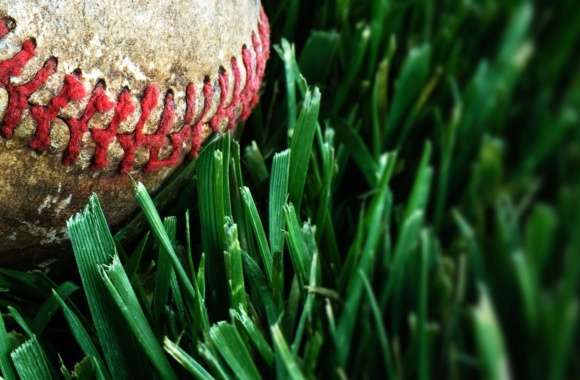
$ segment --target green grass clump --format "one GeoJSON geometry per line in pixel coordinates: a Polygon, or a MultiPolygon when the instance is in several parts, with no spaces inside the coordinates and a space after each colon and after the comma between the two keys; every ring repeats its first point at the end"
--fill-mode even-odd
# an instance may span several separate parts
{"type": "Polygon", "coordinates": [[[0,268],[0,372],[4,379],[213,379],[402,378],[571,379],[580,376],[579,354],[580,208],[580,82],[580,14],[575,1],[450,1],[326,0],[314,2],[287,0],[266,2],[276,44],[260,106],[246,126],[240,143],[228,135],[211,139],[198,159],[177,174],[188,183],[176,194],[172,187],[152,198],[142,184],[135,184],[135,197],[143,213],[113,236],[96,196],[68,225],[78,272],[55,277],[40,271],[21,272],[0,268]]]}

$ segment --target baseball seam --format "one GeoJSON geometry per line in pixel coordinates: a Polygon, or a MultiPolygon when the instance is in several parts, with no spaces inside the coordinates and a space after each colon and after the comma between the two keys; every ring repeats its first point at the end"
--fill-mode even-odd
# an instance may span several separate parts
{"type": "MultiPolygon", "coordinates": [[[[119,131],[121,123],[126,121],[137,111],[130,88],[122,89],[114,102],[107,94],[105,80],[100,80],[89,93],[82,82],[82,72],[78,70],[64,76],[64,81],[60,90],[45,106],[30,103],[31,96],[41,88],[58,69],[58,58],[50,57],[28,83],[14,84],[11,78],[20,76],[23,70],[36,53],[36,41],[31,37],[23,42],[21,50],[10,58],[0,61],[0,87],[6,91],[8,100],[3,119],[0,124],[0,135],[6,139],[11,139],[16,129],[22,122],[24,114],[27,110],[36,127],[34,135],[28,143],[30,148],[39,152],[47,151],[51,143],[51,131],[53,122],[60,118],[69,129],[69,140],[62,156],[63,165],[73,165],[78,160],[83,144],[83,138],[88,132],[95,146],[92,158],[92,169],[97,171],[106,169],[110,164],[109,147],[115,140],[122,147],[123,153],[118,169],[122,174],[135,170],[137,149],[148,149],[149,157],[141,169],[147,173],[179,165],[185,156],[196,157],[203,142],[204,126],[209,126],[214,134],[220,131],[222,124],[226,123],[226,130],[232,130],[239,121],[245,121],[259,101],[259,93],[270,51],[269,22],[262,8],[258,21],[257,30],[253,32],[251,46],[243,45],[241,53],[241,63],[245,71],[245,83],[242,89],[242,75],[237,57],[231,57],[230,70],[219,66],[218,78],[219,96],[217,107],[212,115],[212,107],[216,91],[210,77],[206,75],[202,88],[201,110],[197,110],[196,87],[190,82],[185,89],[186,104],[182,127],[174,132],[177,116],[174,92],[171,88],[162,95],[157,84],[148,84],[141,94],[139,104],[141,113],[132,131],[125,133],[119,131]],[[78,117],[65,118],[60,115],[61,111],[70,104],[89,99],[78,117]],[[98,114],[103,114],[113,111],[113,116],[105,128],[89,128],[90,121],[98,114]],[[151,122],[151,116],[162,105],[162,111],[154,133],[146,133],[145,126],[151,122]],[[228,85],[233,78],[233,91],[228,102],[228,85]]],[[[16,21],[9,17],[5,17],[0,20],[0,40],[15,29],[16,21]]]]}

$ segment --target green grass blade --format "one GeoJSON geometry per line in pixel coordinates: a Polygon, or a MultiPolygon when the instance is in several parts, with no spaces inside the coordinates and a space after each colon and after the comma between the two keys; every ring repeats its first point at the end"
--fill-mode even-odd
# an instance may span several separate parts
{"type": "MultiPolygon", "coordinates": [[[[206,291],[205,292],[206,286],[205,272],[206,264],[205,266],[206,261],[205,257],[206,257],[205,253],[202,253],[198,270],[198,272],[195,279],[198,285],[199,290],[200,298],[203,302],[201,303],[205,305],[206,291]]],[[[209,321],[208,323],[208,329],[209,327],[209,321]]]]}
{"type": "Polygon", "coordinates": [[[274,363],[274,354],[270,346],[256,325],[244,309],[237,310],[231,309],[230,312],[232,319],[239,322],[268,366],[272,367],[274,363]]]}
{"type": "Polygon", "coordinates": [[[405,266],[410,257],[414,248],[418,243],[421,227],[423,224],[423,213],[420,211],[416,211],[404,222],[398,237],[393,256],[392,262],[390,266],[390,274],[382,293],[380,305],[383,309],[387,301],[392,297],[398,298],[399,294],[404,278],[405,266]]]}
{"type": "Polygon", "coordinates": [[[523,315],[529,326],[535,326],[537,322],[538,309],[536,296],[539,294],[536,286],[536,280],[534,276],[529,262],[523,252],[519,251],[513,254],[512,257],[515,275],[519,289],[524,312],[523,315]]]}
{"type": "Polygon", "coordinates": [[[428,77],[430,64],[431,49],[429,45],[423,45],[423,46],[412,48],[403,63],[401,71],[395,83],[395,89],[392,104],[389,110],[389,114],[385,128],[385,137],[390,141],[402,119],[420,93],[421,90],[428,77]]]}
{"type": "Polygon", "coordinates": [[[87,356],[93,358],[95,365],[103,376],[108,379],[110,378],[108,371],[100,353],[82,322],[61,297],[59,293],[53,290],[54,297],[60,306],[66,319],[71,331],[80,347],[87,356]]]}
{"type": "Polygon", "coordinates": [[[429,357],[429,338],[427,329],[428,317],[428,304],[429,296],[428,289],[429,263],[431,255],[432,243],[431,233],[424,229],[421,235],[420,264],[420,270],[419,289],[417,310],[418,322],[418,372],[420,380],[427,380],[430,378],[429,357]]]}
{"type": "Polygon", "coordinates": [[[171,380],[177,378],[165,354],[146,317],[128,278],[117,256],[116,255],[110,265],[102,265],[100,268],[100,273],[105,284],[120,311],[126,320],[129,327],[144,351],[158,372],[161,378],[171,380]]]}
{"type": "Polygon", "coordinates": [[[258,296],[265,313],[269,322],[273,323],[279,318],[279,311],[274,299],[266,278],[258,265],[248,254],[244,254],[244,269],[248,282],[258,296]]]}
{"type": "Polygon", "coordinates": [[[235,326],[222,322],[210,328],[209,336],[212,342],[223,358],[232,370],[236,377],[243,380],[253,380],[262,378],[245,344],[235,326]]]}
{"type": "Polygon", "coordinates": [[[473,324],[475,331],[475,335],[483,372],[485,378],[496,380],[507,380],[511,378],[507,354],[501,330],[487,292],[483,287],[480,291],[480,299],[479,304],[473,309],[473,324]]]}
{"type": "MultiPolygon", "coordinates": [[[[154,325],[161,326],[161,317],[165,310],[166,305],[168,301],[170,286],[170,282],[173,272],[172,264],[170,254],[161,245],[158,254],[155,287],[152,302],[152,318],[154,322],[154,325]]],[[[169,217],[164,220],[164,229],[172,245],[174,245],[177,227],[176,228],[177,221],[175,217],[169,217]]]]}
{"type": "Polygon", "coordinates": [[[244,154],[246,165],[250,174],[253,178],[256,184],[259,184],[266,180],[269,176],[269,173],[263,156],[258,146],[255,141],[252,141],[251,144],[246,147],[244,154]]]}
{"type": "Polygon", "coordinates": [[[312,83],[323,81],[327,78],[333,67],[339,47],[340,39],[340,34],[335,31],[328,31],[312,30],[300,53],[299,62],[300,69],[303,75],[312,83]]]}
{"type": "Polygon", "coordinates": [[[361,276],[366,292],[377,329],[378,336],[382,351],[384,363],[389,379],[397,379],[395,372],[395,367],[394,367],[388,335],[385,327],[380,309],[371,285],[367,277],[361,270],[358,274],[361,276]]]}
{"type": "Polygon", "coordinates": [[[375,186],[379,180],[380,172],[379,167],[365,143],[358,132],[351,126],[344,122],[338,121],[336,124],[337,137],[352,157],[363,174],[369,186],[375,186]]]}
{"type": "Polygon", "coordinates": [[[369,56],[368,63],[370,67],[370,72],[373,72],[379,58],[379,50],[385,39],[385,33],[384,33],[387,15],[391,5],[391,0],[373,0],[371,10],[372,10],[371,31],[371,35],[369,45],[369,56]]]}
{"type": "Polygon", "coordinates": [[[229,178],[227,174],[229,151],[219,150],[224,144],[220,139],[207,147],[198,159],[198,201],[200,216],[200,223],[204,230],[201,236],[203,252],[207,254],[206,260],[207,270],[213,275],[207,277],[208,288],[211,292],[206,295],[210,312],[219,309],[220,313],[226,311],[220,301],[227,296],[227,288],[224,281],[225,277],[225,270],[223,256],[225,237],[223,228],[226,216],[228,216],[226,203],[229,202],[229,178]]]}
{"type": "Polygon", "coordinates": [[[301,74],[296,61],[295,47],[285,39],[282,39],[281,44],[274,47],[284,64],[286,84],[286,95],[288,111],[288,136],[293,136],[297,120],[297,116],[298,114],[296,105],[297,101],[296,88],[297,85],[302,94],[306,94],[307,85],[305,80],[301,74]]]}
{"type": "Polygon", "coordinates": [[[247,296],[244,281],[242,251],[238,237],[237,225],[227,218],[226,219],[225,230],[227,251],[224,253],[226,261],[226,269],[230,290],[231,306],[236,308],[242,306],[246,306],[247,300],[247,296]]]}
{"type": "Polygon", "coordinates": [[[211,380],[215,379],[212,375],[205,370],[202,365],[188,354],[176,344],[171,341],[166,337],[164,340],[164,348],[169,355],[170,355],[184,368],[196,379],[201,380],[211,380]]]}
{"type": "Polygon", "coordinates": [[[148,231],[141,240],[133,252],[126,266],[128,276],[132,279],[136,274],[138,270],[142,260],[145,249],[149,241],[150,235],[148,231]]]}
{"type": "Polygon", "coordinates": [[[36,337],[33,336],[11,353],[11,357],[14,363],[17,372],[21,380],[48,380],[55,379],[53,375],[54,371],[51,366],[42,348],[38,342],[36,337]]]}
{"type": "Polygon", "coordinates": [[[290,198],[299,210],[302,200],[310,161],[313,147],[314,136],[316,131],[320,108],[321,94],[318,88],[314,88],[314,90],[308,90],[305,96],[302,110],[298,119],[294,133],[291,140],[291,154],[290,165],[289,190],[290,198]]]}
{"type": "Polygon", "coordinates": [[[26,334],[30,337],[31,337],[36,334],[35,333],[30,325],[30,324],[26,318],[21,314],[19,310],[11,306],[8,306],[8,309],[13,319],[26,334]]]}
{"type": "Polygon", "coordinates": [[[5,380],[17,380],[16,374],[11,361],[10,357],[10,353],[13,348],[11,344],[11,340],[8,335],[2,314],[0,312],[0,372],[5,380]]]}
{"type": "Polygon", "coordinates": [[[249,188],[243,187],[241,190],[242,197],[246,211],[249,216],[251,225],[254,232],[254,235],[258,243],[258,249],[268,282],[271,284],[273,280],[273,259],[260,216],[249,188]]]}
{"type": "Polygon", "coordinates": [[[533,209],[525,227],[525,238],[526,254],[536,276],[540,276],[544,273],[546,266],[555,238],[554,234],[557,226],[557,219],[554,210],[545,205],[540,204],[533,209]]]}
{"type": "Polygon", "coordinates": [[[128,335],[121,316],[117,312],[113,300],[111,300],[98,272],[98,266],[110,263],[116,251],[115,245],[97,196],[92,196],[86,209],[69,220],[67,224],[77,264],[100,346],[108,348],[103,353],[112,377],[116,379],[128,379],[132,377],[130,367],[126,363],[132,363],[133,342],[128,335]]]}
{"type": "Polygon", "coordinates": [[[334,114],[338,113],[344,105],[349,94],[360,91],[360,89],[356,86],[361,84],[356,81],[358,73],[361,71],[368,49],[368,45],[371,35],[371,30],[366,24],[357,24],[356,39],[352,47],[352,51],[348,52],[349,56],[347,60],[348,64],[345,68],[345,73],[341,80],[334,97],[333,110],[332,108],[334,114]]]}
{"type": "MultiPolygon", "coordinates": [[[[42,333],[58,309],[59,305],[53,294],[47,300],[41,307],[31,324],[32,329],[38,334],[42,333]]],[[[77,285],[71,282],[66,282],[58,286],[56,290],[61,297],[65,299],[69,297],[79,289],[77,285]]]]}
{"type": "Polygon", "coordinates": [[[277,323],[271,327],[272,335],[277,354],[281,357],[283,363],[289,376],[293,380],[305,380],[304,374],[303,375],[294,355],[291,351],[277,323]]]}
{"type": "Polygon", "coordinates": [[[208,364],[213,370],[213,372],[216,376],[218,378],[222,380],[228,380],[232,378],[231,372],[228,371],[223,362],[220,358],[218,353],[212,345],[203,343],[200,343],[198,347],[199,354],[203,357],[208,364]]]}
{"type": "Polygon", "coordinates": [[[468,246],[468,251],[469,265],[477,281],[484,281],[485,267],[483,258],[479,247],[476,240],[475,232],[472,227],[457,210],[453,210],[453,216],[458,227],[463,237],[466,241],[468,246]]]}
{"type": "Polygon", "coordinates": [[[431,155],[431,143],[426,143],[418,169],[412,191],[406,206],[403,220],[406,220],[413,213],[418,210],[424,212],[428,202],[431,185],[432,175],[433,171],[429,163],[431,155]]]}
{"type": "MultiPolygon", "coordinates": [[[[391,171],[389,167],[385,167],[383,173],[377,192],[367,212],[367,237],[361,257],[356,265],[357,270],[356,273],[361,272],[371,279],[371,273],[375,259],[376,252],[380,237],[387,223],[384,222],[384,218],[389,212],[391,206],[389,199],[390,194],[388,184],[390,179],[391,171]]],[[[336,340],[338,355],[337,359],[338,365],[344,367],[346,363],[351,347],[352,338],[360,306],[360,300],[362,296],[363,288],[363,279],[359,276],[355,275],[350,282],[347,289],[345,299],[345,307],[338,324],[336,334],[336,340]]]]}
{"type": "Polygon", "coordinates": [[[269,236],[270,246],[273,253],[281,253],[284,248],[284,235],[283,228],[285,224],[284,219],[283,208],[288,196],[289,171],[290,163],[290,150],[286,150],[274,155],[272,166],[272,172],[270,181],[268,211],[269,209],[269,236]]]}
{"type": "MultiPolygon", "coordinates": [[[[174,249],[170,238],[167,233],[153,202],[142,182],[135,185],[135,196],[137,201],[144,213],[154,234],[158,241],[170,258],[178,280],[188,298],[188,304],[192,305],[196,305],[196,294],[192,283],[174,249]]],[[[202,321],[202,325],[204,329],[209,325],[209,321],[205,317],[205,313],[201,313],[202,321]]]]}
{"type": "Polygon", "coordinates": [[[294,206],[291,204],[289,205],[285,205],[283,209],[286,222],[288,245],[290,253],[290,257],[301,284],[306,284],[308,277],[308,267],[311,260],[311,255],[305,241],[294,206]]]}
{"type": "MultiPolygon", "coordinates": [[[[311,315],[313,310],[314,302],[314,294],[310,291],[309,291],[304,304],[303,310],[298,323],[292,345],[292,352],[296,355],[301,344],[305,327],[307,322],[311,319],[311,315]]],[[[312,262],[310,266],[310,275],[308,287],[310,289],[315,289],[317,285],[317,274],[319,273],[318,264],[318,255],[314,254],[312,258],[312,262]]]]}

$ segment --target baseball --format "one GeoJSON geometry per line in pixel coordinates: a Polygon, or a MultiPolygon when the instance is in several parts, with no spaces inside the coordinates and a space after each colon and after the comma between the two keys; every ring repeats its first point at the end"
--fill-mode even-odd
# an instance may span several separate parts
{"type": "Polygon", "coordinates": [[[179,165],[196,156],[206,138],[213,133],[227,132],[246,119],[256,104],[269,53],[269,24],[258,0],[0,0],[0,180],[0,262],[49,252],[66,240],[65,221],[84,206],[91,193],[99,194],[110,224],[115,225],[128,218],[135,210],[130,175],[145,184],[151,192],[157,190],[179,165]]]}

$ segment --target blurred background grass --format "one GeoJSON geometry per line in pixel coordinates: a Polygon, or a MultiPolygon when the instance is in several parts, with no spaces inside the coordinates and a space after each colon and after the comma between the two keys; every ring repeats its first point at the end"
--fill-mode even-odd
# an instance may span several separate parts
{"type": "Polygon", "coordinates": [[[264,2],[272,23],[274,48],[260,107],[238,133],[240,144],[228,137],[214,138],[197,161],[183,168],[189,182],[170,207],[158,210],[144,188],[136,184],[136,194],[149,228],[132,223],[112,237],[95,198],[69,225],[79,274],[55,277],[39,270],[25,272],[0,268],[0,370],[4,379],[78,378],[82,379],[201,378],[410,378],[571,379],[579,377],[578,284],[580,273],[580,13],[576,1],[499,1],[288,0],[264,2]],[[125,238],[136,227],[143,239],[136,243],[125,238]]]}

